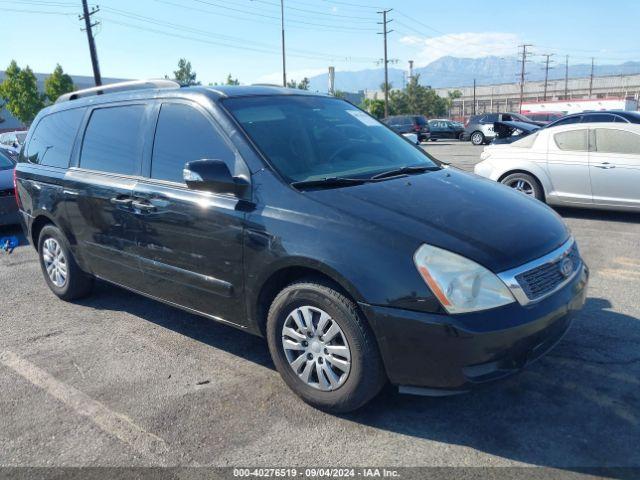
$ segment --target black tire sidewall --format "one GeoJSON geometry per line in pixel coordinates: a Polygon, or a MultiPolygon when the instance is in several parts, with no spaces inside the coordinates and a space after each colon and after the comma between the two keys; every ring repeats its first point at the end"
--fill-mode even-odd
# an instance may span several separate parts
{"type": "Polygon", "coordinates": [[[365,339],[357,319],[353,318],[356,313],[324,293],[316,284],[298,284],[285,288],[275,299],[270,310],[267,327],[267,337],[271,354],[276,367],[286,384],[305,401],[316,407],[336,412],[353,410],[369,399],[364,385],[368,380],[365,374],[365,365],[374,369],[382,368],[378,358],[365,358],[367,354],[366,342],[376,340],[373,338],[365,339]],[[281,334],[283,325],[289,313],[296,308],[304,305],[308,305],[325,310],[341,328],[349,345],[351,357],[351,367],[347,381],[336,390],[325,392],[306,385],[296,374],[290,366],[281,343],[281,334]]]}

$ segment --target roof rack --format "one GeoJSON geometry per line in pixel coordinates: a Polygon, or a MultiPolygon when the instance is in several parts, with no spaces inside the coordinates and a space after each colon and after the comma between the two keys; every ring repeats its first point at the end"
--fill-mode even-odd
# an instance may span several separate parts
{"type": "Polygon", "coordinates": [[[118,92],[134,90],[151,89],[180,88],[180,84],[172,80],[162,79],[157,80],[140,80],[121,82],[104,85],[76,91],[61,95],[54,103],[60,103],[86,97],[118,92]]]}

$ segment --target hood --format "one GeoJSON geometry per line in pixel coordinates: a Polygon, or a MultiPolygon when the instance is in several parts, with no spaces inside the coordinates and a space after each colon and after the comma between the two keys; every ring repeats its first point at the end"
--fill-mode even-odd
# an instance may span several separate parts
{"type": "Polygon", "coordinates": [[[510,269],[542,256],[562,245],[570,236],[562,219],[545,204],[501,184],[452,168],[446,168],[438,171],[343,188],[305,191],[303,194],[336,210],[373,224],[391,234],[412,238],[416,248],[424,242],[457,253],[475,261],[496,273],[510,269]]]}

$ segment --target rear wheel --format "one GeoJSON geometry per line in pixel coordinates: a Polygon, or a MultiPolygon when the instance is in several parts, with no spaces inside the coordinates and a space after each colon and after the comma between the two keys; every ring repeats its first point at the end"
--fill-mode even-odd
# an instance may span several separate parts
{"type": "Polygon", "coordinates": [[[477,146],[481,145],[485,143],[485,137],[483,133],[479,131],[476,131],[472,133],[471,138],[471,142],[472,144],[477,146]]]}
{"type": "Polygon", "coordinates": [[[544,200],[544,196],[542,188],[537,180],[529,174],[517,172],[518,173],[511,174],[502,179],[501,183],[510,187],[524,194],[535,198],[542,201],[544,200]]]}
{"type": "Polygon", "coordinates": [[[91,292],[93,285],[93,277],[82,271],[75,261],[64,236],[60,230],[54,225],[46,225],[40,232],[38,244],[38,251],[41,268],[46,282],[50,289],[60,298],[68,301],[84,297],[91,292]]]}
{"type": "Polygon", "coordinates": [[[354,302],[328,285],[310,280],[292,284],[281,291],[272,303],[267,319],[267,337],[271,354],[275,365],[287,385],[306,402],[315,407],[330,412],[348,412],[358,408],[370,400],[380,391],[386,380],[382,362],[373,333],[360,315],[354,302]]]}

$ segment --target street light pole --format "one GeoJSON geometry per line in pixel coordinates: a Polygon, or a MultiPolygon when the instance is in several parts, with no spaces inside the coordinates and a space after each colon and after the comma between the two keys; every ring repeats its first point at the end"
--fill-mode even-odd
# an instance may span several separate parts
{"type": "Polygon", "coordinates": [[[281,8],[281,20],[282,50],[282,54],[283,86],[285,87],[287,86],[286,73],[286,67],[285,44],[285,40],[284,17],[284,0],[280,0],[281,8]]]}

